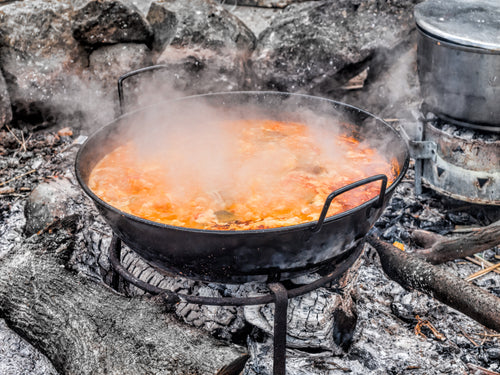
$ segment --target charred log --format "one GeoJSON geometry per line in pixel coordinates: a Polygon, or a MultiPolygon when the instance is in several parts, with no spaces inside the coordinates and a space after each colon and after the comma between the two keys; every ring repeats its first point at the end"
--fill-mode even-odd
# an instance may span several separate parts
{"type": "Polygon", "coordinates": [[[198,330],[180,323],[164,313],[164,306],[142,299],[128,299],[99,284],[90,281],[67,270],[55,254],[26,250],[20,246],[0,261],[0,314],[11,327],[41,350],[61,373],[80,374],[185,374],[214,373],[241,355],[241,351],[236,345],[227,345],[198,330]]]}
{"type": "Polygon", "coordinates": [[[443,263],[447,261],[466,257],[491,248],[500,244],[500,221],[496,221],[490,225],[476,230],[469,234],[453,238],[449,238],[430,232],[422,230],[415,230],[412,234],[412,239],[419,245],[426,247],[423,249],[417,249],[415,254],[434,264],[443,263]]]}
{"type": "Polygon", "coordinates": [[[500,332],[500,298],[489,293],[426,262],[420,258],[402,251],[392,245],[382,242],[376,236],[372,235],[367,238],[368,243],[377,250],[383,268],[388,277],[397,282],[405,288],[418,290],[430,295],[449,306],[467,315],[483,325],[500,332]]]}

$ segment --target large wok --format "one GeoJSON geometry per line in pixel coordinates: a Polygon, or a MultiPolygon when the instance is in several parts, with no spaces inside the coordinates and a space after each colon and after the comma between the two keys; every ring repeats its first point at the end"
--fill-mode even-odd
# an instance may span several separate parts
{"type": "Polygon", "coordinates": [[[270,92],[231,92],[187,97],[166,102],[123,115],[91,135],[81,148],[76,158],[76,176],[83,189],[92,199],[103,217],[123,242],[154,266],[189,278],[214,282],[237,283],[252,281],[275,281],[284,280],[317,270],[324,265],[345,257],[361,244],[366,234],[380,216],[396,187],[405,174],[410,159],[406,144],[396,131],[380,119],[360,109],[327,99],[304,95],[270,92]],[[172,111],[182,111],[185,106],[191,108],[194,103],[203,103],[221,111],[237,113],[238,117],[255,116],[255,108],[268,119],[302,121],[305,113],[329,119],[334,123],[345,120],[344,130],[355,137],[366,140],[390,161],[395,161],[399,170],[396,180],[385,189],[384,176],[378,176],[340,189],[330,196],[318,221],[272,229],[234,231],[193,229],[162,224],[146,220],[118,210],[97,197],[87,186],[90,173],[100,159],[123,142],[129,128],[145,126],[139,119],[156,107],[168,108],[172,111]],[[330,201],[343,192],[370,181],[377,181],[381,186],[380,195],[348,211],[329,217],[324,218],[330,201]]]}

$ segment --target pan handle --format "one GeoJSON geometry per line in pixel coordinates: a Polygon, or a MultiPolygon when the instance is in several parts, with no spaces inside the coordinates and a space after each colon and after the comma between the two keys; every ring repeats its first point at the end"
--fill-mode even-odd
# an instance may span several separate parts
{"type": "Polygon", "coordinates": [[[358,187],[378,180],[382,180],[378,201],[371,207],[375,208],[379,208],[382,206],[384,198],[388,180],[387,176],[383,174],[379,174],[358,181],[345,186],[332,192],[326,199],[321,213],[317,223],[312,229],[312,233],[316,233],[321,230],[329,208],[334,198],[348,191],[358,187]]]}
{"type": "Polygon", "coordinates": [[[166,69],[167,65],[162,64],[164,65],[155,65],[142,68],[132,71],[129,72],[122,75],[118,78],[118,92],[120,108],[120,114],[122,115],[125,113],[124,108],[123,84],[123,81],[128,78],[133,76],[139,74],[149,71],[164,69],[166,69]]]}

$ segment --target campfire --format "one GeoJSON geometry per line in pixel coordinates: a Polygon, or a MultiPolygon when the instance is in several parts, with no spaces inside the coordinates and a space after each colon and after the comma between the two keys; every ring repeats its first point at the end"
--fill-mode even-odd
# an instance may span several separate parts
{"type": "MultiPolygon", "coordinates": [[[[246,0],[245,4],[209,1],[32,1],[0,1],[0,211],[0,339],[7,344],[0,359],[0,372],[100,374],[175,373],[229,374],[424,373],[499,373],[500,293],[498,167],[500,136],[492,105],[461,112],[436,92],[446,83],[425,61],[450,43],[462,53],[486,54],[484,40],[457,32],[437,2],[357,2],[246,0]]],[[[498,8],[480,0],[473,17],[484,17],[485,29],[498,8]]],[[[498,64],[495,36],[487,38],[489,64],[498,64]]]]}

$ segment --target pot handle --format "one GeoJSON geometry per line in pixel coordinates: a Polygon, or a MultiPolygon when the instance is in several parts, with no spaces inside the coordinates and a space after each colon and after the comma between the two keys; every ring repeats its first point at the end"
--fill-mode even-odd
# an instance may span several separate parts
{"type": "Polygon", "coordinates": [[[128,78],[133,76],[139,74],[149,71],[164,69],[166,69],[168,65],[152,65],[154,66],[150,66],[131,71],[122,75],[118,78],[118,92],[120,108],[120,114],[122,115],[125,113],[124,108],[123,84],[123,81],[128,78]]]}
{"type": "Polygon", "coordinates": [[[348,191],[358,187],[378,180],[382,181],[378,199],[376,203],[371,207],[375,208],[379,208],[382,206],[384,198],[388,180],[387,176],[383,174],[379,174],[355,182],[336,190],[327,196],[323,208],[318,220],[317,224],[312,228],[312,232],[316,233],[320,231],[322,227],[327,214],[329,208],[334,198],[348,191]]]}

